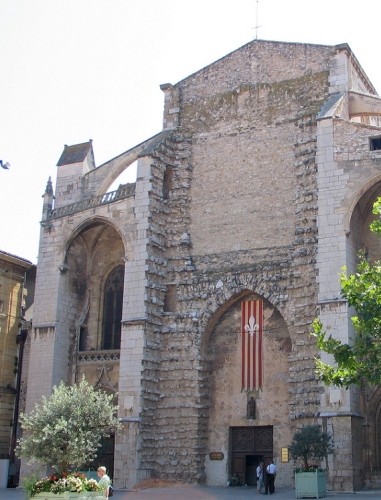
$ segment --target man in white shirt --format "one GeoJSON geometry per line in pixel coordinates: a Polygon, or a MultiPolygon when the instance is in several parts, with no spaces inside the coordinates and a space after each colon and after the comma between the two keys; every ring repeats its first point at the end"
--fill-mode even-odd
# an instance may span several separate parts
{"type": "Polygon", "coordinates": [[[273,460],[271,460],[269,465],[266,468],[266,473],[265,490],[265,494],[269,494],[267,493],[273,494],[275,490],[275,480],[277,469],[275,465],[273,460]]]}

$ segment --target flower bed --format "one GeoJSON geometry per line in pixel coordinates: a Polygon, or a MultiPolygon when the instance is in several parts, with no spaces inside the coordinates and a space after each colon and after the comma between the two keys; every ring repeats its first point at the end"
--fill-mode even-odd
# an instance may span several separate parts
{"type": "Polygon", "coordinates": [[[69,474],[55,475],[35,480],[31,479],[27,481],[24,487],[28,493],[29,497],[34,497],[47,500],[61,498],[69,499],[74,498],[79,499],[91,497],[102,498],[102,494],[103,488],[99,486],[98,482],[94,479],[87,479],[86,475],[82,473],[73,473],[69,474]]]}

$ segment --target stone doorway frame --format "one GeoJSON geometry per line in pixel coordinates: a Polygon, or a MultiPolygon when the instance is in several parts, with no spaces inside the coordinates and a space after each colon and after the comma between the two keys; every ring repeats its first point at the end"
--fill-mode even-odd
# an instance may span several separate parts
{"type": "Polygon", "coordinates": [[[248,472],[247,467],[248,461],[248,457],[258,457],[258,462],[263,461],[266,466],[273,457],[273,426],[233,426],[229,428],[229,477],[238,476],[241,485],[247,484],[248,477],[247,476],[248,472]]]}

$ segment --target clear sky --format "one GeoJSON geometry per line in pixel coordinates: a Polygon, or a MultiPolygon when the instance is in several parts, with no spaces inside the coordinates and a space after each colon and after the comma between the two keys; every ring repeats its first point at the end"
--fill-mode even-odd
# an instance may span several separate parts
{"type": "Polygon", "coordinates": [[[50,175],[55,188],[56,165],[65,144],[76,144],[92,139],[97,166],[133,147],[161,130],[164,95],[158,86],[163,83],[174,84],[255,38],[270,40],[334,45],[347,42],[379,93],[381,89],[380,27],[381,0],[318,0],[109,0],[0,0],[0,159],[11,164],[10,170],[0,169],[0,207],[1,213],[0,249],[37,263],[42,197],[50,175]]]}

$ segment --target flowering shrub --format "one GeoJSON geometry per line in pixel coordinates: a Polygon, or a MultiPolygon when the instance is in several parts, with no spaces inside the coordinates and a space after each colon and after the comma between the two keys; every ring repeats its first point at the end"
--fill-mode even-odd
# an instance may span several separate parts
{"type": "MultiPolygon", "coordinates": [[[[58,480],[52,483],[51,483],[49,491],[53,493],[61,493],[67,491],[66,484],[66,479],[61,478],[61,479],[58,480]]],[[[70,488],[68,491],[72,491],[70,488]]]]}
{"type": "Polygon", "coordinates": [[[32,480],[26,480],[24,486],[27,491],[29,494],[29,496],[33,496],[38,493],[45,492],[49,492],[50,490],[51,483],[49,479],[50,478],[41,478],[43,479],[36,480],[30,479],[32,480]]]}
{"type": "Polygon", "coordinates": [[[65,492],[75,492],[79,493],[85,491],[102,491],[103,489],[95,479],[87,479],[85,475],[81,473],[69,473],[71,474],[54,475],[40,479],[30,478],[26,480],[24,486],[30,497],[34,496],[38,493],[44,492],[45,493],[50,492],[55,494],[65,492]]]}
{"type": "Polygon", "coordinates": [[[102,491],[103,487],[104,486],[100,487],[98,483],[95,479],[87,479],[83,482],[84,486],[84,489],[87,491],[102,491]]]}

